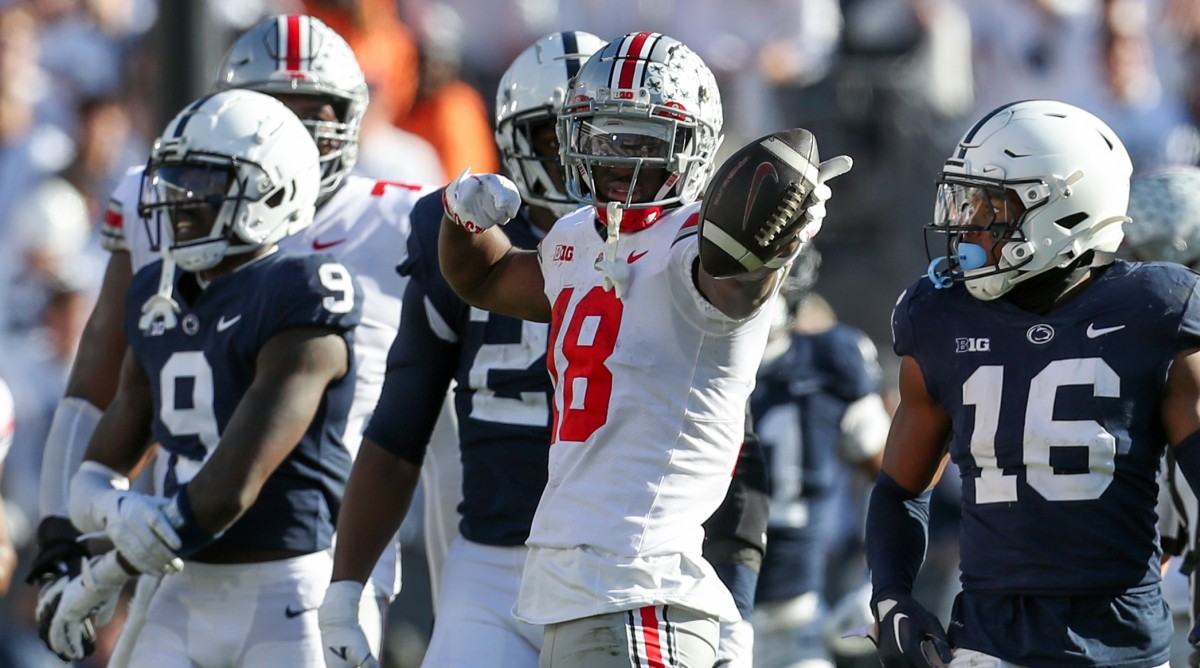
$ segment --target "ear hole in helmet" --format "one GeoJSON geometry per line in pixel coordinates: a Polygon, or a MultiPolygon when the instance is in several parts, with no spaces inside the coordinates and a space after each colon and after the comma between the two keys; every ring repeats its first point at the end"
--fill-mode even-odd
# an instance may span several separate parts
{"type": "Polygon", "coordinates": [[[285,201],[285,199],[290,199],[289,192],[294,189],[295,185],[294,181],[280,188],[265,201],[266,206],[273,208],[277,207],[285,201]]]}
{"type": "Polygon", "coordinates": [[[1084,212],[1078,212],[1064,217],[1057,220],[1056,224],[1066,229],[1072,229],[1080,223],[1088,218],[1088,214],[1084,212]]]}

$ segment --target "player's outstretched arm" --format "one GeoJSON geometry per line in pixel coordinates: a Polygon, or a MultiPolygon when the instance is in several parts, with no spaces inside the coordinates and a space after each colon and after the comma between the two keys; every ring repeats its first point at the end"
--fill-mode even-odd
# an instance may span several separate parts
{"type": "Polygon", "coordinates": [[[505,178],[493,174],[471,175],[465,173],[445,188],[443,199],[445,211],[439,236],[439,260],[443,274],[456,293],[469,304],[483,309],[537,322],[549,322],[550,306],[543,292],[544,282],[536,252],[515,248],[502,231],[494,228],[505,223],[517,214],[521,200],[515,186],[505,178]]]}
{"type": "Polygon", "coordinates": [[[267,479],[299,443],[317,413],[328,385],[346,374],[350,366],[348,345],[341,334],[329,328],[316,326],[298,326],[284,329],[273,336],[263,345],[256,359],[256,375],[231,417],[212,456],[185,488],[198,528],[213,536],[231,526],[255,501],[267,479]]]}
{"type": "MultiPolygon", "coordinates": [[[[826,203],[832,195],[828,181],[849,171],[853,163],[848,156],[841,155],[822,162],[818,169],[818,179],[807,206],[784,231],[783,235],[792,237],[791,243],[783,248],[779,255],[762,267],[726,278],[716,278],[705,269],[703,262],[697,262],[697,284],[701,292],[711,303],[728,316],[740,319],[752,314],[771,298],[803,244],[812,240],[821,229],[826,213],[826,203]]],[[[765,222],[759,221],[751,227],[763,227],[765,222]]],[[[721,180],[719,173],[712,181],[721,180]]]]}

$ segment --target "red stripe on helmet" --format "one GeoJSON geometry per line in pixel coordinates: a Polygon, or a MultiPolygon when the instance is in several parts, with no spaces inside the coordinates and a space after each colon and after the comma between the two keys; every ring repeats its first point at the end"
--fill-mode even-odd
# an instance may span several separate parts
{"type": "Polygon", "coordinates": [[[286,69],[289,71],[299,70],[301,57],[300,52],[300,27],[301,17],[293,15],[287,17],[286,56],[286,69]]]}
{"type": "Polygon", "coordinates": [[[633,38],[627,51],[625,59],[622,65],[618,86],[621,89],[628,89],[633,87],[633,81],[639,61],[639,56],[647,41],[653,34],[649,32],[642,32],[636,34],[633,38]]]}

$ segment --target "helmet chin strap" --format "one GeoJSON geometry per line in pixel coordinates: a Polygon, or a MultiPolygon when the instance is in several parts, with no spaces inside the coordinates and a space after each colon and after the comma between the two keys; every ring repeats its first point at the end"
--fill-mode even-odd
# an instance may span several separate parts
{"type": "Polygon", "coordinates": [[[630,276],[630,269],[628,263],[622,262],[617,257],[616,253],[621,221],[624,212],[620,204],[616,202],[608,202],[606,206],[606,222],[607,236],[603,255],[596,259],[594,267],[604,274],[604,289],[614,291],[617,298],[621,299],[627,288],[630,276]]]}
{"type": "Polygon", "coordinates": [[[172,329],[177,325],[178,319],[177,315],[181,310],[180,306],[172,297],[176,265],[167,248],[164,244],[159,250],[162,261],[162,265],[158,290],[155,295],[151,296],[142,306],[142,314],[138,323],[139,329],[143,331],[151,329],[156,321],[161,321],[164,329],[172,329]]]}

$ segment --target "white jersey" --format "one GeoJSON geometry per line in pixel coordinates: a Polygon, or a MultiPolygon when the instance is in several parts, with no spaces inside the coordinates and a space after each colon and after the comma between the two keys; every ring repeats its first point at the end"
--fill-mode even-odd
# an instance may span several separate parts
{"type": "MultiPolygon", "coordinates": [[[[352,174],[347,176],[334,196],[318,209],[312,226],[281,241],[280,248],[296,253],[329,252],[346,265],[360,282],[363,292],[363,318],[355,333],[355,356],[357,375],[354,402],[349,414],[344,440],[352,456],[357,453],[365,426],[377,402],[385,375],[387,354],[398,330],[402,298],[408,279],[398,274],[396,267],[405,257],[410,226],[409,215],[417,200],[435,188],[427,186],[369,179],[352,174]]],[[[112,195],[103,228],[104,245],[109,250],[128,250],[134,273],[160,257],[155,249],[163,232],[146,226],[136,212],[144,167],[138,166],[129,170],[112,195]]]]}
{"type": "Polygon", "coordinates": [[[555,382],[553,440],[549,456],[549,478],[535,515],[516,615],[540,625],[658,604],[680,605],[729,622],[740,618],[731,596],[702,555],[703,523],[716,510],[726,494],[744,436],[745,412],[769,330],[769,308],[743,320],[732,320],[709,303],[696,288],[692,270],[697,259],[698,203],[673,211],[645,230],[620,235],[615,256],[627,262],[631,275],[621,299],[603,288],[603,275],[593,264],[606,248],[589,207],[560,219],[539,246],[546,294],[553,308],[550,370],[555,382]]]}
{"type": "MultiPolygon", "coordinates": [[[[375,408],[382,389],[388,351],[398,331],[402,298],[408,279],[398,274],[395,267],[405,258],[411,226],[409,216],[414,204],[434,187],[387,181],[378,181],[351,174],[346,176],[335,195],[318,209],[312,226],[279,242],[280,247],[294,253],[329,252],[349,268],[363,289],[363,317],[355,332],[354,352],[357,376],[354,398],[343,439],[352,457],[356,456],[365,426],[375,408]]],[[[145,224],[137,212],[144,166],[130,169],[111,197],[101,233],[105,249],[129,251],[134,273],[159,258],[158,245],[164,232],[145,224]]],[[[370,578],[378,592],[390,598],[399,588],[398,554],[384,552],[370,578]]]]}

